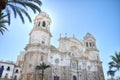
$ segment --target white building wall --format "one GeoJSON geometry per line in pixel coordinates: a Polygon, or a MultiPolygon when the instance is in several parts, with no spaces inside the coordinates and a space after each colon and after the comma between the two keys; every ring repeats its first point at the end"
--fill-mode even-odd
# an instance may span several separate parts
{"type": "Polygon", "coordinates": [[[16,76],[16,80],[19,80],[20,78],[21,68],[19,67],[15,67],[14,70],[13,74],[13,78],[14,80],[16,76]]]}
{"type": "Polygon", "coordinates": [[[3,69],[2,77],[0,78],[5,78],[6,75],[8,79],[11,79],[13,75],[13,71],[15,66],[14,64],[4,62],[0,62],[0,66],[4,66],[4,71],[3,69]],[[8,68],[9,66],[9,70],[7,70],[8,68]]]}

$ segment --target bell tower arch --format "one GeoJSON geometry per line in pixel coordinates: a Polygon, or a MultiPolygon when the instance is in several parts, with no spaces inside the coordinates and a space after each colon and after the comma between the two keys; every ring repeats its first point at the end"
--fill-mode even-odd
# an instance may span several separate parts
{"type": "Polygon", "coordinates": [[[84,38],[84,42],[85,48],[89,50],[93,50],[97,49],[96,46],[96,40],[93,35],[92,35],[89,33],[87,33],[84,38]]]}

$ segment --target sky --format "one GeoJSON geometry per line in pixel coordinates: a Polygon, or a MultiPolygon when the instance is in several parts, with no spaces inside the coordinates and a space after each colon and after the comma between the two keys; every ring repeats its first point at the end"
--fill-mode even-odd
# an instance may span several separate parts
{"type": "MultiPolygon", "coordinates": [[[[51,31],[52,35],[51,44],[56,45],[54,46],[58,47],[58,40],[61,33],[64,37],[66,32],[68,37],[74,36],[72,35],[74,34],[81,42],[88,31],[90,33],[96,38],[96,41],[97,47],[100,52],[99,53],[102,62],[105,78],[107,78],[108,63],[111,59],[110,56],[113,55],[114,55],[115,51],[119,52],[120,50],[120,36],[119,38],[120,30],[120,0],[42,0],[42,5],[41,7],[42,11],[48,13],[51,18],[52,22],[50,28],[51,26],[51,31]]],[[[22,24],[22,23],[19,18],[16,19],[12,18],[12,22],[10,26],[8,26],[8,28],[9,30],[5,32],[3,36],[0,33],[0,60],[3,61],[9,60],[15,62],[20,52],[24,50],[25,47],[29,40],[29,34],[33,26],[33,23],[29,23],[27,19],[26,20],[26,24],[22,24]]],[[[34,19],[37,14],[32,14],[32,12],[30,10],[29,12],[31,15],[33,21],[34,19]]],[[[120,73],[116,73],[116,76],[120,75],[120,73]]]]}

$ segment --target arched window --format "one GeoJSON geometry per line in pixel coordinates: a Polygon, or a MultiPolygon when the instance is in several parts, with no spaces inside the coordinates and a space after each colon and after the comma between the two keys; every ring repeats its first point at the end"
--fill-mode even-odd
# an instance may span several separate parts
{"type": "Polygon", "coordinates": [[[1,66],[2,69],[4,69],[4,66],[1,66]]]}
{"type": "Polygon", "coordinates": [[[44,20],[42,26],[45,27],[46,27],[46,24],[44,20]]]}
{"type": "Polygon", "coordinates": [[[14,79],[15,80],[17,80],[17,76],[15,74],[14,79]]]}
{"type": "Polygon", "coordinates": [[[77,80],[76,76],[73,76],[73,80],[77,80]]]}
{"type": "Polygon", "coordinates": [[[90,43],[90,47],[92,47],[92,43],[90,41],[89,45],[90,43]]]}
{"type": "Polygon", "coordinates": [[[18,69],[16,69],[15,73],[18,73],[18,69]]]}
{"type": "Polygon", "coordinates": [[[86,47],[88,47],[88,42],[86,42],[86,47]]]}
{"type": "Polygon", "coordinates": [[[10,71],[10,67],[8,65],[7,70],[8,71],[10,71]]]}

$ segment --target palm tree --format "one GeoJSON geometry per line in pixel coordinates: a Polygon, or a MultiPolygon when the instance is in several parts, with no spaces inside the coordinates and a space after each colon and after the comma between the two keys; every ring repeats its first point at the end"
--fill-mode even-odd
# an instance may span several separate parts
{"type": "Polygon", "coordinates": [[[110,70],[107,72],[108,77],[110,75],[111,76],[111,80],[114,80],[115,72],[116,71],[110,70]]]}
{"type": "Polygon", "coordinates": [[[111,60],[108,64],[109,66],[109,71],[107,73],[112,76],[114,76],[116,71],[119,71],[120,69],[120,51],[118,54],[116,51],[114,56],[111,56],[112,62],[111,60]]]}
{"type": "MultiPolygon", "coordinates": [[[[0,0],[0,14],[3,13],[5,15],[7,15],[7,20],[9,25],[11,22],[11,14],[13,14],[16,19],[18,15],[24,24],[25,22],[23,15],[25,15],[29,21],[30,22],[32,22],[30,15],[31,14],[26,11],[31,10],[35,13],[38,11],[39,12],[41,12],[40,6],[42,5],[41,0],[0,0]]],[[[4,27],[6,28],[5,25],[4,27]]]]}
{"type": "Polygon", "coordinates": [[[3,36],[3,32],[8,29],[5,27],[5,24],[7,23],[9,22],[5,19],[4,19],[7,15],[2,14],[4,13],[0,13],[0,32],[3,36]]]}
{"type": "Polygon", "coordinates": [[[114,68],[117,72],[118,71],[120,70],[120,51],[118,54],[116,51],[114,56],[111,56],[112,60],[112,61],[108,63],[110,69],[114,68]]]}
{"type": "Polygon", "coordinates": [[[32,21],[30,16],[27,11],[29,7],[29,9],[31,9],[35,14],[38,10],[39,13],[41,11],[40,7],[42,3],[41,2],[40,0],[0,0],[0,12],[3,12],[4,14],[8,14],[8,20],[10,25],[10,19],[11,21],[10,17],[11,19],[11,13],[10,15],[11,11],[12,11],[14,15],[15,19],[16,18],[18,14],[24,24],[25,22],[23,15],[23,14],[28,18],[30,22],[32,21]]]}
{"type": "Polygon", "coordinates": [[[46,65],[43,61],[41,64],[36,66],[36,70],[42,70],[42,80],[43,80],[44,76],[44,70],[50,67],[50,65],[46,65]]]}

